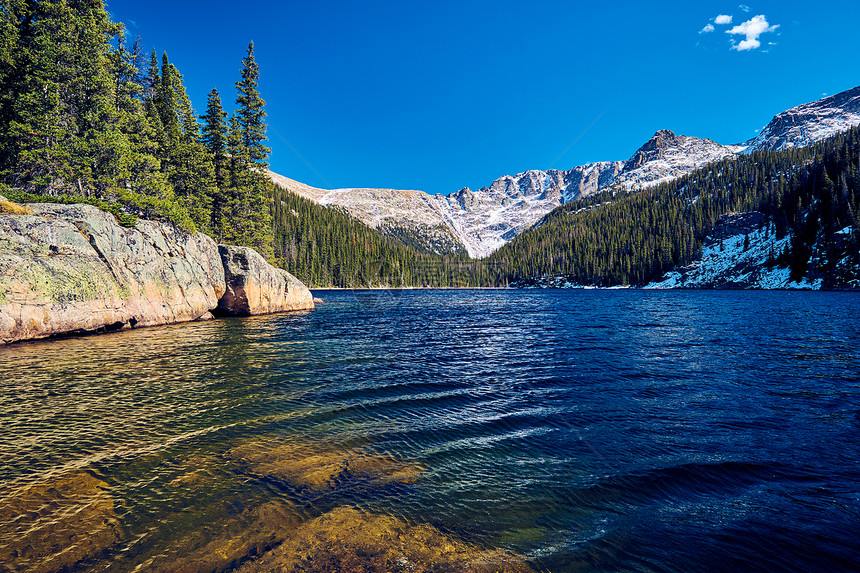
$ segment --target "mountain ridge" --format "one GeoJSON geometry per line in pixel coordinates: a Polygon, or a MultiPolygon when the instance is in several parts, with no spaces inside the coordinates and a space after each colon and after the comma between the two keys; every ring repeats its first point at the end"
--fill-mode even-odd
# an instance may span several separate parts
{"type": "Polygon", "coordinates": [[[591,163],[564,170],[531,170],[498,178],[489,185],[474,191],[467,187],[451,193],[432,195],[416,190],[349,188],[329,190],[318,189],[270,172],[270,177],[276,184],[325,206],[340,208],[375,229],[437,254],[467,252],[473,259],[486,257],[539,221],[553,209],[606,189],[631,190],[645,189],[676,179],[706,165],[735,155],[809,145],[860,124],[860,86],[826,98],[794,107],[777,114],[757,136],[742,144],[723,145],[709,139],[677,134],[667,129],[659,130],[625,161],[607,161],[591,163]]]}

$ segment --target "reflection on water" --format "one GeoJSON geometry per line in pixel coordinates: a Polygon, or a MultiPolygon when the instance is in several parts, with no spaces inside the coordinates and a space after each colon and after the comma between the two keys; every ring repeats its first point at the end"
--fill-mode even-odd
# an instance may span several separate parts
{"type": "Polygon", "coordinates": [[[766,562],[768,570],[850,570],[860,559],[856,530],[860,509],[859,442],[860,304],[854,295],[837,293],[413,292],[330,293],[314,313],[213,321],[0,348],[4,379],[0,392],[0,571],[317,571],[530,570],[733,571],[766,562]]]}

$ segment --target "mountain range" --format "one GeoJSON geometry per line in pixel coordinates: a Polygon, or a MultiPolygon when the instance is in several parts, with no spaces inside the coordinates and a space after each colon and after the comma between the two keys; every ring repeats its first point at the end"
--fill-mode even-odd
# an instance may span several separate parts
{"type": "Polygon", "coordinates": [[[473,259],[486,257],[539,221],[556,207],[588,196],[605,189],[645,189],[677,178],[715,161],[735,155],[805,146],[860,124],[860,86],[840,93],[778,113],[753,139],[741,144],[722,145],[711,140],[676,134],[668,130],[660,130],[634,153],[628,160],[591,163],[566,170],[532,170],[514,175],[506,175],[478,190],[464,188],[447,195],[432,195],[416,190],[372,189],[318,189],[271,172],[269,177],[280,186],[321,205],[340,209],[379,231],[421,249],[441,254],[466,251],[473,259]]]}

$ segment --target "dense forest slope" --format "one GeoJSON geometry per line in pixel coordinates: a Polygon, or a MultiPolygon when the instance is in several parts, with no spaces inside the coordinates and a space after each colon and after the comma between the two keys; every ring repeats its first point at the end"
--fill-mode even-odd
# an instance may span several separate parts
{"type": "Polygon", "coordinates": [[[622,284],[643,285],[661,278],[665,272],[688,265],[700,257],[706,237],[723,215],[754,211],[761,213],[773,230],[774,252],[766,263],[787,268],[793,281],[811,278],[830,288],[845,286],[858,277],[860,237],[860,128],[855,128],[811,146],[774,152],[760,152],[728,158],[681,178],[644,191],[627,193],[607,192],[558,209],[489,258],[489,262],[505,269],[505,279],[519,284],[538,283],[550,277],[563,277],[570,284],[605,286],[622,284]]]}

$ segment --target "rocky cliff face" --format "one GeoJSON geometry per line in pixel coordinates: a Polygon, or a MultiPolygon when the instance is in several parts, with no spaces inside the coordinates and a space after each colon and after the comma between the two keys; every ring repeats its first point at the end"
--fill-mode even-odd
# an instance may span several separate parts
{"type": "Polygon", "coordinates": [[[618,174],[622,166],[622,162],[600,162],[576,167],[567,171],[550,170],[546,171],[532,170],[512,176],[508,175],[496,180],[488,186],[476,191],[466,188],[451,194],[434,196],[437,208],[446,222],[454,231],[472,257],[486,257],[522,232],[536,223],[550,211],[563,204],[594,193],[618,174]]]}
{"type": "Polygon", "coordinates": [[[286,271],[272,267],[254,250],[246,247],[219,245],[218,249],[224,266],[227,290],[219,302],[214,314],[229,315],[251,315],[300,310],[310,310],[314,308],[313,298],[308,288],[292,275],[286,271]]]}
{"type": "Polygon", "coordinates": [[[669,130],[661,130],[635,152],[631,158],[625,162],[622,171],[608,183],[628,189],[651,187],[687,174],[710,163],[735,154],[736,150],[731,147],[721,145],[710,140],[687,136],[678,136],[669,130]]]}
{"type": "MultiPolygon", "coordinates": [[[[0,215],[0,343],[49,337],[54,335],[104,331],[190,321],[206,315],[218,306],[227,289],[225,270],[218,247],[212,239],[202,234],[188,234],[169,225],[140,220],[134,229],[122,228],[112,215],[88,205],[31,204],[29,215],[0,215]]],[[[250,312],[274,312],[276,305],[259,305],[250,312]]],[[[273,288],[270,282],[259,285],[260,297],[270,296],[265,289],[273,288]]]]}

